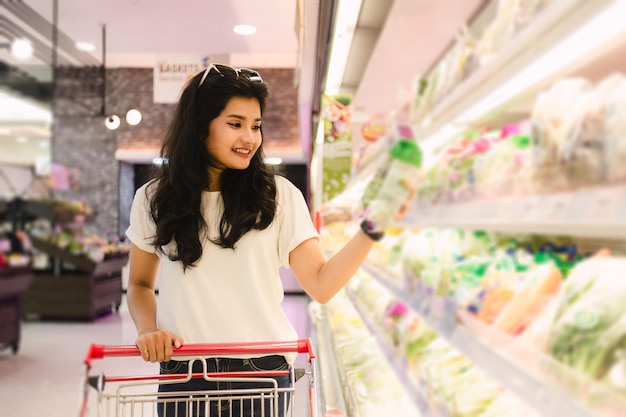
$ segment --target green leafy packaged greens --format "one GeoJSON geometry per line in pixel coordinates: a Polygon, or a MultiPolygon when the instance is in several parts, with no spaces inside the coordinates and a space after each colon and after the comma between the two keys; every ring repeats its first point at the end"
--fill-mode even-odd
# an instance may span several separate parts
{"type": "Polygon", "coordinates": [[[547,341],[547,352],[564,364],[599,379],[604,377],[613,364],[619,360],[617,353],[626,346],[626,316],[624,312],[624,300],[626,300],[626,258],[605,258],[593,257],[578,264],[572,271],[565,283],[547,341]]]}

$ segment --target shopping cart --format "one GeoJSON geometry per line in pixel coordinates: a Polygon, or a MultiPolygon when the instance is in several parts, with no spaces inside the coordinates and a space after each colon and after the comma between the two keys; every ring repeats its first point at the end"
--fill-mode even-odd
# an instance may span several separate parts
{"type": "Polygon", "coordinates": [[[126,357],[141,356],[137,346],[108,346],[91,344],[84,360],[85,373],[81,386],[82,395],[79,416],[116,417],[140,417],[157,416],[157,408],[176,411],[169,414],[165,413],[164,417],[214,416],[209,411],[219,405],[218,410],[228,410],[223,415],[231,417],[248,415],[252,417],[264,417],[293,416],[296,382],[303,376],[308,376],[308,407],[312,417],[316,417],[316,382],[314,377],[315,357],[310,338],[288,342],[205,344],[187,344],[175,350],[173,359],[182,357],[190,363],[188,373],[180,374],[123,376],[92,375],[92,360],[110,357],[126,357]],[[286,353],[308,354],[304,369],[291,369],[271,371],[208,372],[205,357],[227,357],[235,355],[267,355],[286,353]],[[194,377],[234,388],[168,392],[158,392],[159,384],[188,382],[194,377]],[[289,387],[279,387],[274,377],[289,376],[289,387]],[[203,372],[192,372],[192,364],[198,360],[202,365],[203,372]],[[238,388],[247,382],[255,382],[258,388],[238,388]],[[95,391],[97,399],[95,406],[89,401],[90,392],[95,391]]]}

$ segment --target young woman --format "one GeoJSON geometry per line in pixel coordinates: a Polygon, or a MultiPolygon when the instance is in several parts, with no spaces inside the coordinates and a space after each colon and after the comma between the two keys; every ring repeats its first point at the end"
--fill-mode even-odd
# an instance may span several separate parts
{"type": "MultiPolygon", "coordinates": [[[[159,176],[138,190],[133,203],[127,235],[131,242],[128,305],[138,333],[136,343],[145,361],[161,362],[161,373],[184,372],[188,363],[171,360],[173,350],[185,343],[203,343],[291,341],[299,338],[282,309],[283,291],[279,273],[280,266],[289,267],[305,291],[316,301],[324,303],[331,299],[356,271],[378,236],[364,227],[337,253],[326,261],[308,208],[301,192],[285,178],[273,174],[263,163],[262,119],[269,93],[268,86],[257,71],[213,64],[189,81],[182,94],[161,151],[164,162],[159,176]],[[158,308],[154,287],[158,276],[159,285],[158,308]]],[[[293,363],[293,356],[275,356],[207,359],[208,370],[229,371],[286,369],[293,363]]],[[[206,389],[207,381],[193,380],[184,387],[179,384],[162,385],[159,390],[206,389]]],[[[170,404],[165,415],[174,415],[175,406],[170,404]]],[[[289,382],[285,379],[278,382],[283,386],[289,382]]]]}

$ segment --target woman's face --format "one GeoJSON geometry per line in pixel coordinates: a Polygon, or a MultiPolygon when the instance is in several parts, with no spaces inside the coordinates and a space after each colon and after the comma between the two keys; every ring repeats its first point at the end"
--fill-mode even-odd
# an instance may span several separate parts
{"type": "Polygon", "coordinates": [[[255,98],[233,97],[228,102],[226,106],[219,116],[210,122],[208,136],[205,142],[207,150],[213,160],[209,168],[210,182],[216,186],[221,172],[227,168],[241,170],[248,168],[251,159],[262,143],[261,126],[261,113],[259,101],[255,98]]]}

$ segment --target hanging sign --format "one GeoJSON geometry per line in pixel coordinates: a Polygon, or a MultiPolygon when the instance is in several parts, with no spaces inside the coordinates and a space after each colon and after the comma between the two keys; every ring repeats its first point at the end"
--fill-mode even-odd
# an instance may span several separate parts
{"type": "Polygon", "coordinates": [[[186,83],[195,75],[202,70],[206,68],[210,61],[221,62],[224,61],[216,61],[211,57],[201,55],[191,54],[177,55],[157,55],[153,73],[153,99],[154,103],[176,103],[186,83]]]}

